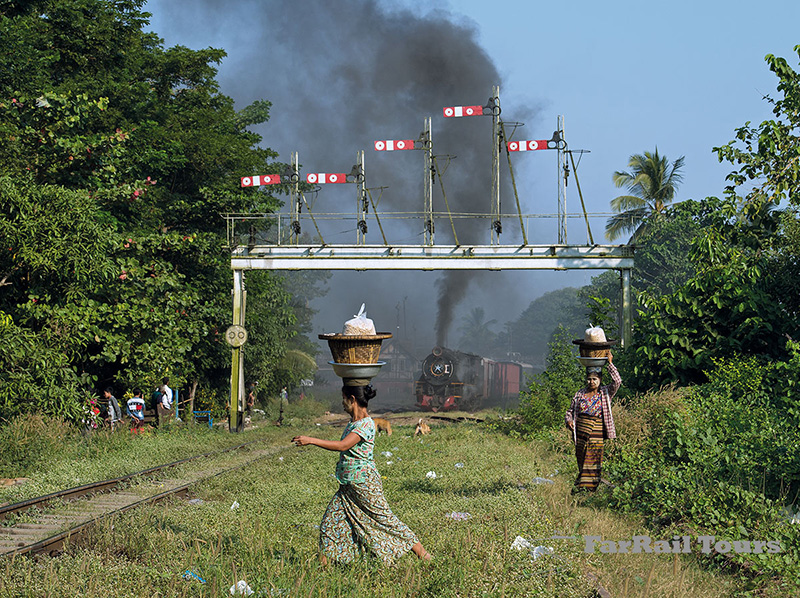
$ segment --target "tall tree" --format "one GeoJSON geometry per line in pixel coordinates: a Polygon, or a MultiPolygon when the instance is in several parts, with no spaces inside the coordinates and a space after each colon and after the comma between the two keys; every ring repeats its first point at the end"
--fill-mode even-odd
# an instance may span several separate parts
{"type": "Polygon", "coordinates": [[[678,186],[682,179],[681,170],[684,164],[684,157],[679,158],[670,164],[666,157],[660,156],[657,147],[654,153],[647,152],[630,156],[629,171],[616,171],[612,178],[617,187],[625,187],[629,194],[616,197],[611,202],[612,209],[617,213],[608,220],[606,227],[606,236],[608,240],[614,240],[625,233],[633,233],[632,240],[636,240],[641,235],[649,220],[662,218],[668,205],[673,201],[678,186]]]}
{"type": "Polygon", "coordinates": [[[512,335],[509,344],[513,352],[518,353],[527,361],[537,366],[544,367],[549,345],[553,340],[553,335],[559,327],[565,328],[576,339],[589,322],[586,316],[586,310],[578,295],[578,288],[566,287],[558,290],[548,292],[533,300],[516,320],[507,324],[507,334],[512,335]]]}
{"type": "MultiPolygon", "coordinates": [[[[141,10],[145,0],[35,0],[0,2],[0,178],[0,230],[7,230],[0,260],[0,318],[25,340],[0,352],[0,389],[14,371],[16,388],[39,395],[20,408],[59,412],[58,402],[63,395],[78,397],[77,387],[58,394],[46,378],[48,368],[20,368],[25,352],[38,353],[32,346],[41,341],[43,355],[58,351],[66,357],[58,363],[74,372],[63,380],[90,382],[95,388],[112,383],[145,386],[167,374],[176,385],[203,383],[225,386],[224,370],[230,355],[220,331],[231,319],[229,252],[221,213],[273,212],[281,202],[265,191],[239,189],[238,178],[248,173],[281,171],[272,151],[258,146],[262,139],[247,127],[268,120],[269,102],[259,101],[237,112],[232,99],[219,92],[215,69],[226,53],[218,49],[165,48],[156,34],[144,32],[149,15],[141,10]]],[[[279,361],[292,334],[289,300],[278,277],[268,277],[250,289],[249,305],[268,301],[275,309],[256,311],[248,323],[262,333],[253,335],[253,351],[261,348],[279,361]]]]}

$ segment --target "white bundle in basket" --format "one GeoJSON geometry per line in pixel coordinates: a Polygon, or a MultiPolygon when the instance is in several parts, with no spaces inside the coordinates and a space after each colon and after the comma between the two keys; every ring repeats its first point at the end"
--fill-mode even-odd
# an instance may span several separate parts
{"type": "Polygon", "coordinates": [[[584,339],[586,342],[599,343],[603,343],[607,342],[604,330],[599,327],[594,327],[591,323],[589,328],[585,330],[585,334],[584,339]]]}
{"type": "Polygon", "coordinates": [[[352,319],[345,322],[342,334],[347,335],[376,335],[376,330],[373,321],[366,316],[365,308],[365,304],[362,303],[360,310],[352,319]]]}

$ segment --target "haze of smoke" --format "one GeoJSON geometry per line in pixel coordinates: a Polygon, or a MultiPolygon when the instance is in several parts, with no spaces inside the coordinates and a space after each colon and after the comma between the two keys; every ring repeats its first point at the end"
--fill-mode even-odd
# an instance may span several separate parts
{"type": "MultiPolygon", "coordinates": [[[[213,22],[215,30],[235,32],[224,46],[237,61],[227,65],[221,88],[242,106],[260,98],[272,101],[271,122],[256,129],[285,162],[292,151],[298,151],[303,172],[350,172],[357,148],[364,148],[368,186],[388,186],[381,197],[380,211],[422,211],[422,157],[419,152],[374,152],[372,143],[378,139],[416,139],[422,130],[424,117],[432,115],[434,150],[443,166],[447,155],[456,155],[443,177],[450,207],[454,212],[490,212],[491,152],[491,121],[489,117],[446,119],[441,115],[443,106],[485,104],[494,85],[503,83],[496,67],[477,40],[477,26],[443,11],[422,16],[377,0],[240,1],[233,12],[228,1],[215,0],[171,1],[163,7],[184,20],[181,26],[202,27],[213,22]]],[[[438,281],[436,339],[446,337],[456,305],[464,296],[476,272],[445,271],[438,281]]],[[[390,318],[398,298],[409,291],[395,287],[391,274],[371,272],[369,306],[372,313],[384,312],[390,318]]],[[[325,186],[316,199],[315,212],[352,212],[357,200],[352,186],[325,186]]],[[[325,308],[346,314],[365,299],[363,285],[334,285],[325,308]]],[[[390,242],[422,243],[422,219],[393,222],[386,227],[390,242]]],[[[489,220],[461,219],[456,224],[460,244],[488,243],[489,220]]],[[[345,225],[327,226],[323,233],[327,242],[355,242],[355,221],[345,225]],[[336,240],[342,228],[348,228],[346,240],[336,240]]],[[[438,222],[436,243],[453,243],[448,223],[438,222]]],[[[370,220],[369,242],[380,242],[377,227],[370,220]]],[[[445,210],[436,183],[434,210],[445,210]]]]}

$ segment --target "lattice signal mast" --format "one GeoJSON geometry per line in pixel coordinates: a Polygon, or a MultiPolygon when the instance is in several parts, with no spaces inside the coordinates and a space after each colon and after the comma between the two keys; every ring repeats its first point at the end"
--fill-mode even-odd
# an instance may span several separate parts
{"type": "Polygon", "coordinates": [[[411,139],[401,140],[379,140],[374,142],[375,151],[418,150],[422,150],[424,154],[423,188],[424,202],[423,244],[431,246],[434,244],[434,224],[432,199],[433,171],[432,137],[431,132],[431,118],[427,116],[424,120],[424,128],[417,141],[411,139]]]}
{"type": "Polygon", "coordinates": [[[492,117],[492,169],[491,192],[491,244],[499,244],[500,236],[502,229],[500,195],[500,141],[501,136],[499,86],[493,86],[492,95],[485,106],[474,105],[470,106],[463,106],[443,107],[443,115],[447,118],[454,118],[470,116],[482,116],[487,115],[492,117]]]}
{"type": "MultiPolygon", "coordinates": [[[[567,244],[567,239],[566,216],[567,215],[566,204],[567,167],[566,158],[566,144],[559,143],[558,146],[558,215],[558,244],[567,244]]],[[[564,140],[564,117],[559,115],[558,120],[557,130],[555,136],[560,140],[564,140]]]]}
{"type": "MultiPolygon", "coordinates": [[[[500,119],[501,112],[499,94],[499,86],[494,86],[491,96],[485,106],[456,106],[443,108],[443,115],[448,118],[492,115],[492,180],[491,187],[492,243],[498,243],[502,230],[500,190],[500,155],[505,133],[503,123],[500,119]]],[[[558,244],[566,244],[566,158],[567,148],[564,136],[563,117],[559,115],[558,128],[550,140],[506,141],[507,152],[523,152],[550,149],[556,149],[558,153],[558,244]]]]}

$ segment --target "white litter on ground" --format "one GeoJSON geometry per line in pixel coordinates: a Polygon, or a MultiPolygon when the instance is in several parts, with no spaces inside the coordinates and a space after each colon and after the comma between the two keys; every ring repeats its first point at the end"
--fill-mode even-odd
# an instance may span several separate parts
{"type": "Polygon", "coordinates": [[[239,505],[238,501],[234,501],[230,508],[230,510],[234,510],[238,509],[240,505],[239,505]]]}
{"type": "Polygon", "coordinates": [[[450,519],[462,521],[460,520],[466,520],[471,518],[471,514],[467,512],[452,512],[445,515],[445,517],[450,519]]]}
{"type": "Polygon", "coordinates": [[[521,536],[517,536],[510,547],[520,551],[525,550],[529,551],[534,560],[542,556],[549,555],[554,553],[554,548],[542,545],[538,546],[533,546],[530,541],[521,536]]]}
{"type": "Polygon", "coordinates": [[[236,594],[248,596],[256,593],[250,587],[244,580],[240,580],[234,585],[229,590],[231,595],[236,595],[236,594]]]}
{"type": "Polygon", "coordinates": [[[511,543],[511,548],[517,550],[522,550],[531,549],[532,547],[531,543],[527,540],[521,536],[516,536],[515,540],[511,543]]]}
{"type": "Polygon", "coordinates": [[[436,473],[433,471],[428,471],[426,474],[426,478],[431,479],[435,479],[438,477],[436,473]]]}

